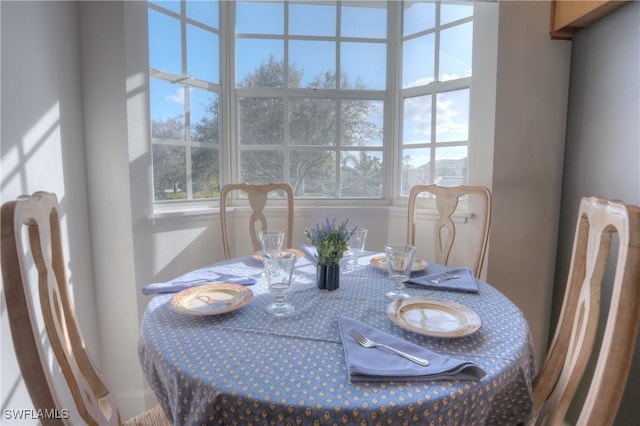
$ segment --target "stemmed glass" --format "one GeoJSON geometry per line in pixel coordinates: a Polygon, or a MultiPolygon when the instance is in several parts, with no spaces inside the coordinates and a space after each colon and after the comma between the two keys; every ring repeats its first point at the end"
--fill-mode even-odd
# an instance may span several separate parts
{"type": "Polygon", "coordinates": [[[262,256],[266,276],[270,292],[274,295],[275,301],[266,307],[266,312],[275,316],[284,316],[291,315],[295,310],[294,306],[286,301],[286,294],[290,288],[292,275],[297,258],[295,251],[282,250],[266,252],[262,256]]]}
{"type": "Polygon", "coordinates": [[[283,249],[284,235],[284,231],[275,230],[275,231],[268,230],[264,230],[259,232],[259,237],[261,244],[262,250],[262,254],[283,249]]]}
{"type": "Polygon", "coordinates": [[[409,295],[403,291],[405,287],[403,283],[408,280],[412,269],[416,248],[413,246],[402,244],[389,244],[384,247],[386,256],[389,278],[394,284],[394,289],[384,295],[386,299],[393,300],[409,297],[409,295]]]}
{"type": "Polygon", "coordinates": [[[365,243],[367,234],[367,229],[358,227],[349,229],[348,232],[352,234],[348,242],[348,251],[351,256],[350,260],[347,264],[346,271],[353,271],[358,270],[360,266],[358,262],[359,257],[364,250],[365,243]]]}
{"type": "MultiPolygon", "coordinates": [[[[284,235],[284,231],[276,230],[264,230],[259,232],[259,239],[261,243],[261,249],[260,255],[263,256],[268,253],[278,251],[283,249],[284,235]]],[[[263,272],[262,276],[265,276],[263,272]]]]}

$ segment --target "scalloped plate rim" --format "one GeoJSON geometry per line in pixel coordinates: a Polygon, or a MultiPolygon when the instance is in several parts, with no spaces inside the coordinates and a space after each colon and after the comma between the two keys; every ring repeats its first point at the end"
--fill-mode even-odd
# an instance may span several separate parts
{"type": "Polygon", "coordinates": [[[206,316],[217,315],[234,311],[248,304],[252,301],[254,294],[250,289],[243,285],[232,283],[219,283],[215,283],[203,284],[185,289],[173,295],[169,302],[170,308],[176,312],[183,314],[195,316],[206,316]],[[215,291],[216,289],[219,292],[223,290],[235,292],[239,298],[231,303],[218,309],[213,308],[208,311],[198,311],[190,309],[183,304],[194,293],[204,293],[208,291],[215,291]]]}
{"type": "Polygon", "coordinates": [[[387,314],[393,323],[407,330],[423,335],[431,337],[457,338],[466,337],[475,333],[482,327],[482,322],[480,316],[472,309],[467,306],[460,303],[441,299],[425,297],[409,297],[389,303],[386,310],[387,314]],[[451,315],[456,316],[460,323],[457,329],[446,331],[438,331],[433,329],[417,327],[407,321],[403,312],[409,310],[412,305],[421,305],[417,307],[427,307],[431,309],[438,309],[451,315]]]}

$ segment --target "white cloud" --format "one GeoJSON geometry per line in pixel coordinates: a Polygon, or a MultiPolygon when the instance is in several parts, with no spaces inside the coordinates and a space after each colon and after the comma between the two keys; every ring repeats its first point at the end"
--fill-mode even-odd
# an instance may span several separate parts
{"type": "Polygon", "coordinates": [[[437,104],[436,131],[438,136],[438,140],[442,141],[447,140],[455,140],[466,139],[468,134],[468,111],[463,110],[467,105],[468,101],[461,96],[455,96],[453,91],[445,96],[439,96],[437,104]],[[454,95],[456,99],[452,99],[454,95]]]}
{"type": "Polygon", "coordinates": [[[184,87],[180,87],[172,94],[164,96],[164,100],[170,102],[181,105],[184,105],[184,87]]]}

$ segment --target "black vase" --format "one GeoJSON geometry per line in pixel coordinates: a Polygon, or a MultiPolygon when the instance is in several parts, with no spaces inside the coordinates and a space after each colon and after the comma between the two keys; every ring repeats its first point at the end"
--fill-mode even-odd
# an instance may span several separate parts
{"type": "Polygon", "coordinates": [[[317,268],[316,280],[318,289],[321,289],[331,291],[335,290],[339,288],[340,272],[339,265],[328,266],[326,265],[318,265],[317,268]]]}

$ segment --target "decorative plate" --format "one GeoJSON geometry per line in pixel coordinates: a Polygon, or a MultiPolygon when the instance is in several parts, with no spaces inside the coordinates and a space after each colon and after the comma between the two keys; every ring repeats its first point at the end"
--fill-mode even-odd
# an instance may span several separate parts
{"type": "Polygon", "coordinates": [[[183,290],[175,294],[170,301],[170,307],[175,311],[182,314],[203,316],[220,314],[233,311],[242,307],[251,302],[253,296],[253,292],[243,285],[227,283],[217,283],[200,285],[183,290]]]}
{"type": "Polygon", "coordinates": [[[387,306],[387,313],[391,320],[397,325],[410,331],[427,336],[436,337],[454,338],[463,337],[473,334],[481,328],[481,319],[473,310],[464,305],[455,302],[425,297],[411,297],[394,301],[387,306]]]}
{"type": "MultiPolygon", "coordinates": [[[[375,267],[388,272],[387,264],[386,255],[382,255],[374,257],[369,262],[375,267]]],[[[428,264],[425,260],[421,259],[414,259],[412,267],[412,272],[416,272],[425,270],[428,266],[428,264]]]]}
{"type": "MultiPolygon", "coordinates": [[[[300,258],[304,256],[304,252],[302,250],[296,249],[284,249],[282,250],[288,251],[292,251],[296,253],[296,258],[300,258]]],[[[252,256],[255,260],[262,261],[262,250],[260,250],[252,254],[252,256]]]]}

